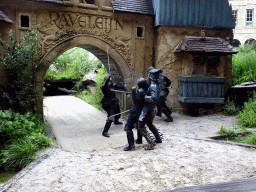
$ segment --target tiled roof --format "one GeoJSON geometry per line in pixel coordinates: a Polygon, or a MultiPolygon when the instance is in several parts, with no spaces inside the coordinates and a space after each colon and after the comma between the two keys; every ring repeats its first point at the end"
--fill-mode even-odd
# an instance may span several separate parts
{"type": "Polygon", "coordinates": [[[63,1],[61,0],[25,0],[28,1],[33,1],[45,3],[52,3],[59,4],[63,4],[63,1]]]}
{"type": "Polygon", "coordinates": [[[4,21],[10,23],[14,23],[7,15],[6,16],[4,12],[0,10],[0,21],[4,21]]]}
{"type": "Polygon", "coordinates": [[[114,11],[118,11],[134,13],[145,14],[150,15],[154,15],[154,10],[152,0],[113,0],[112,4],[113,6],[114,11]]]}
{"type": "Polygon", "coordinates": [[[185,37],[178,45],[175,49],[174,52],[217,52],[221,53],[234,54],[238,52],[238,51],[231,46],[228,41],[225,41],[225,40],[218,37],[211,37],[185,36],[185,37]]]}

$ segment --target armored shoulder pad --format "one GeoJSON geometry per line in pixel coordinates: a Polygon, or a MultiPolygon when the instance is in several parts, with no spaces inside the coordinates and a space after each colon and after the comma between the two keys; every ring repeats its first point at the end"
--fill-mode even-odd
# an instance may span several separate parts
{"type": "Polygon", "coordinates": [[[146,91],[142,88],[140,88],[136,91],[140,94],[146,93],[146,91]]]}
{"type": "Polygon", "coordinates": [[[155,83],[151,83],[150,86],[151,90],[153,87],[153,89],[157,88],[157,85],[155,83]]]}

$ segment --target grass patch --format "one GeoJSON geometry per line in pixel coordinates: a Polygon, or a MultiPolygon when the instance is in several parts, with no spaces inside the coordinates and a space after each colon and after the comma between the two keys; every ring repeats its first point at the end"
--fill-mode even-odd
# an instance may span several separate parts
{"type": "Polygon", "coordinates": [[[225,115],[234,116],[239,114],[239,110],[234,104],[234,102],[228,102],[224,107],[224,113],[225,115]]]}
{"type": "Polygon", "coordinates": [[[249,101],[244,103],[244,107],[242,111],[239,113],[239,117],[240,125],[244,127],[256,127],[256,98],[254,94],[253,98],[249,99],[249,101]]]}
{"type": "Polygon", "coordinates": [[[46,126],[41,120],[38,116],[32,113],[28,113],[24,114],[24,115],[7,110],[8,111],[0,111],[0,133],[1,131],[0,139],[1,143],[0,148],[0,169],[2,174],[6,171],[11,171],[15,172],[20,170],[25,167],[29,164],[36,159],[36,153],[41,150],[51,146],[53,140],[47,137],[46,130],[46,126]]]}
{"type": "Polygon", "coordinates": [[[233,129],[228,129],[222,125],[220,129],[221,130],[217,132],[218,134],[227,136],[228,137],[236,137],[237,135],[235,130],[233,129]]]}
{"type": "Polygon", "coordinates": [[[245,136],[241,136],[241,135],[238,136],[233,139],[234,142],[245,143],[245,144],[256,145],[256,131],[255,131],[253,132],[252,132],[249,134],[245,136]]]}
{"type": "Polygon", "coordinates": [[[220,129],[217,133],[226,137],[222,139],[225,140],[235,142],[248,144],[252,145],[256,145],[256,131],[249,131],[244,127],[242,127],[238,128],[233,125],[233,128],[229,129],[225,127],[222,125],[220,129]]]}
{"type": "Polygon", "coordinates": [[[88,91],[84,92],[86,93],[82,93],[74,95],[74,96],[79,98],[83,100],[85,102],[91,105],[100,110],[102,110],[102,108],[100,102],[101,101],[100,98],[99,98],[94,94],[93,94],[88,91]]]}
{"type": "Polygon", "coordinates": [[[232,56],[232,63],[233,67],[232,74],[234,85],[237,85],[242,83],[245,82],[251,81],[256,79],[256,45],[249,45],[245,44],[244,46],[240,46],[237,48],[239,52],[236,54],[232,56]]]}
{"type": "Polygon", "coordinates": [[[16,171],[12,171],[4,170],[0,170],[0,184],[4,183],[8,181],[19,172],[16,171]]]}

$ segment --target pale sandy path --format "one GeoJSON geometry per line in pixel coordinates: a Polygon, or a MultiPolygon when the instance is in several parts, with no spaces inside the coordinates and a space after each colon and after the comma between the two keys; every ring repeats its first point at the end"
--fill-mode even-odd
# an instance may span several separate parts
{"type": "Polygon", "coordinates": [[[45,119],[50,125],[56,137],[59,144],[64,150],[74,152],[103,148],[110,147],[117,147],[121,145],[125,145],[126,141],[126,137],[125,133],[123,129],[123,125],[112,125],[109,131],[111,138],[106,138],[101,135],[102,133],[105,122],[106,122],[107,114],[103,112],[98,110],[90,105],[84,102],[80,99],[72,96],[54,96],[52,97],[46,97],[44,100],[44,115],[45,119]]]}
{"type": "MultiPolygon", "coordinates": [[[[106,113],[98,110],[90,105],[75,97],[71,96],[55,96],[53,97],[46,97],[44,100],[44,113],[45,119],[50,125],[56,137],[59,144],[64,150],[74,152],[112,147],[117,147],[124,146],[127,142],[126,135],[124,131],[123,132],[124,125],[112,125],[109,131],[111,138],[106,138],[101,135],[107,117],[106,113]]],[[[237,117],[230,117],[220,114],[214,114],[201,117],[194,117],[177,113],[173,113],[174,122],[169,123],[164,121],[165,116],[155,118],[155,125],[165,134],[176,135],[190,137],[207,137],[216,136],[221,126],[230,127],[238,123],[237,117]]],[[[122,121],[125,125],[125,120],[122,121]]]]}

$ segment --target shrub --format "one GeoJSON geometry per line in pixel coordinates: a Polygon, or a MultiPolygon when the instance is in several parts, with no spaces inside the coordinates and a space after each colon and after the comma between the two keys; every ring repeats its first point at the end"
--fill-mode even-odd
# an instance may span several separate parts
{"type": "Polygon", "coordinates": [[[224,110],[224,114],[229,115],[233,116],[231,115],[237,115],[239,113],[239,109],[235,106],[233,102],[229,102],[225,105],[224,110]]]}
{"type": "Polygon", "coordinates": [[[52,140],[46,136],[46,129],[45,131],[46,126],[41,120],[38,116],[30,112],[23,115],[18,113],[13,112],[9,110],[7,111],[0,111],[0,131],[1,135],[0,162],[0,167],[6,169],[19,170],[27,165],[35,159],[35,154],[38,150],[43,149],[51,145],[52,140]]]}
{"type": "Polygon", "coordinates": [[[5,141],[11,140],[15,140],[22,137],[33,134],[34,133],[38,133],[46,135],[45,129],[45,125],[38,116],[33,114],[34,113],[29,112],[25,114],[24,115],[7,110],[5,111],[1,111],[0,109],[0,132],[2,136],[2,140],[5,141]]]}
{"type": "Polygon", "coordinates": [[[244,127],[255,127],[256,125],[256,98],[254,94],[253,98],[249,99],[249,101],[244,103],[244,107],[242,111],[239,114],[240,125],[244,127]]]}
{"type": "Polygon", "coordinates": [[[42,90],[36,87],[36,79],[41,67],[45,63],[41,59],[41,47],[37,38],[40,30],[33,30],[22,33],[20,38],[17,42],[14,37],[14,33],[11,29],[8,42],[3,41],[0,36],[0,62],[2,63],[2,67],[8,80],[8,84],[4,88],[2,96],[1,94],[2,99],[6,102],[7,106],[16,112],[25,113],[29,111],[35,112],[37,109],[35,104],[38,100],[42,99],[42,90]]]}
{"type": "Polygon", "coordinates": [[[245,82],[251,81],[256,79],[256,45],[249,45],[245,44],[247,45],[241,46],[238,49],[239,52],[235,55],[233,55],[232,59],[233,71],[232,69],[233,81],[234,85],[237,85],[242,83],[245,82]]]}
{"type": "Polygon", "coordinates": [[[70,79],[79,79],[84,75],[90,71],[95,70],[101,67],[102,63],[98,60],[96,59],[90,60],[89,57],[89,52],[82,48],[76,47],[65,52],[56,59],[55,60],[52,64],[48,70],[46,74],[45,79],[49,80],[70,79]]]}
{"type": "Polygon", "coordinates": [[[6,147],[6,149],[1,151],[2,159],[2,164],[6,166],[10,167],[14,169],[22,169],[34,160],[35,160],[34,154],[38,149],[38,145],[33,142],[33,140],[28,137],[23,137],[25,138],[19,139],[17,140],[12,143],[6,147]]]}

